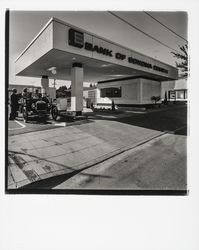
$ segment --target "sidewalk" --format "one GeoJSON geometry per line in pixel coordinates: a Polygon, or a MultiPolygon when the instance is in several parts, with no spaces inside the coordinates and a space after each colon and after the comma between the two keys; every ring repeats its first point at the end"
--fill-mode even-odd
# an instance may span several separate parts
{"type": "Polygon", "coordinates": [[[126,150],[158,136],[164,133],[156,130],[140,127],[118,122],[113,120],[96,120],[89,123],[79,125],[27,133],[18,135],[10,136],[8,142],[8,154],[9,158],[8,175],[8,189],[15,189],[36,181],[59,175],[72,173],[90,166],[94,165],[103,161],[126,150]]]}

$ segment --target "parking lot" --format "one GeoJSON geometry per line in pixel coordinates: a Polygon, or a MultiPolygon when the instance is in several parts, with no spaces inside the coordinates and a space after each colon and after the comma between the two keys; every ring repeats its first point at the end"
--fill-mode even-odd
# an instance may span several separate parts
{"type": "Polygon", "coordinates": [[[55,122],[52,118],[50,114],[49,117],[46,122],[41,121],[37,118],[32,118],[26,123],[23,118],[21,114],[19,112],[19,116],[13,121],[8,120],[8,132],[9,136],[31,132],[44,130],[51,129],[68,126],[81,124],[89,122],[89,120],[98,119],[117,119],[119,118],[131,116],[140,113],[144,113],[142,112],[134,111],[130,112],[118,111],[113,112],[109,110],[108,111],[104,110],[98,111],[93,112],[91,109],[85,108],[84,107],[83,115],[75,120],[74,120],[69,117],[59,117],[55,122]]]}
{"type": "Polygon", "coordinates": [[[8,132],[9,136],[14,135],[26,133],[31,132],[44,130],[51,129],[59,127],[62,127],[69,126],[75,123],[76,124],[78,124],[80,121],[81,120],[81,123],[84,123],[84,121],[82,121],[86,119],[81,119],[74,121],[66,117],[61,117],[58,121],[54,121],[50,115],[46,122],[42,121],[41,121],[37,118],[32,118],[27,122],[25,122],[22,116],[22,114],[18,114],[20,115],[13,121],[8,120],[8,132]]]}

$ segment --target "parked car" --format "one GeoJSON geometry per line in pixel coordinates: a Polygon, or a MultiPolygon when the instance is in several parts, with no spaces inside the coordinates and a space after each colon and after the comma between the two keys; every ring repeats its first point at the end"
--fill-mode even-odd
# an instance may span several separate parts
{"type": "Polygon", "coordinates": [[[25,122],[29,122],[28,121],[31,116],[32,118],[36,117],[45,122],[48,117],[50,113],[50,105],[48,101],[40,99],[28,98],[22,100],[20,110],[22,112],[23,116],[25,122]]]}

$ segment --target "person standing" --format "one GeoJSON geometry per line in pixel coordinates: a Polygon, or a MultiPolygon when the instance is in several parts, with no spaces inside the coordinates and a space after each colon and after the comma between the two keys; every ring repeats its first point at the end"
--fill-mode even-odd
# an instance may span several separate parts
{"type": "Polygon", "coordinates": [[[10,102],[11,109],[10,118],[8,119],[13,120],[16,118],[18,109],[19,108],[18,99],[19,101],[19,96],[17,94],[17,89],[13,88],[15,89],[12,89],[11,100],[11,104],[10,102]]]}
{"type": "Polygon", "coordinates": [[[112,105],[111,103],[112,111],[115,111],[115,104],[113,99],[112,101],[112,105]]]}
{"type": "Polygon", "coordinates": [[[40,98],[40,94],[38,89],[36,89],[34,95],[33,94],[33,99],[39,100],[40,98]]]}
{"type": "Polygon", "coordinates": [[[23,99],[27,99],[28,97],[28,89],[26,88],[24,88],[22,92],[22,97],[23,99]]]}

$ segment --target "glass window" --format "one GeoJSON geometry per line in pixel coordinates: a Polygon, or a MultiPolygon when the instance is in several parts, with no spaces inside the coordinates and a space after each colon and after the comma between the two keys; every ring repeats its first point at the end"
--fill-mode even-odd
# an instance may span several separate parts
{"type": "Polygon", "coordinates": [[[185,91],[185,99],[189,98],[188,97],[188,94],[186,89],[185,91]]]}
{"type": "Polygon", "coordinates": [[[101,97],[121,97],[121,87],[119,88],[112,87],[110,88],[105,88],[101,89],[101,97]]]}
{"type": "Polygon", "coordinates": [[[177,99],[184,99],[184,90],[180,90],[176,91],[177,93],[177,99]]]}

